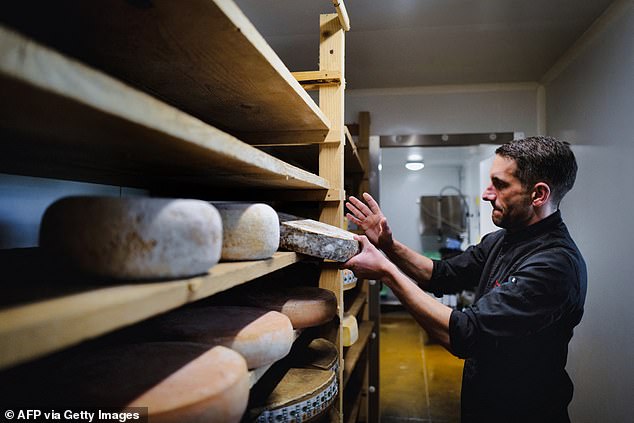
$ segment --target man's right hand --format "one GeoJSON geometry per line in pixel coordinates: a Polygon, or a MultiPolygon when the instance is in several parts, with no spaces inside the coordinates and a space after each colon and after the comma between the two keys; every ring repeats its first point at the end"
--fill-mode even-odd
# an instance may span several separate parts
{"type": "Polygon", "coordinates": [[[385,217],[382,213],[377,203],[370,194],[364,192],[363,197],[367,204],[353,196],[349,197],[349,202],[346,203],[346,206],[351,213],[346,214],[347,219],[361,228],[371,243],[384,251],[392,247],[393,243],[392,233],[385,217]]]}

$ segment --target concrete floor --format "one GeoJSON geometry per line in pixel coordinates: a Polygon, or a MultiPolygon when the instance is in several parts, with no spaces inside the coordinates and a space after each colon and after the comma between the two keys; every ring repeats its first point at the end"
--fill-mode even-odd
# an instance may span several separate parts
{"type": "Polygon", "coordinates": [[[380,414],[382,423],[429,422],[460,422],[460,391],[463,361],[453,356],[442,347],[429,341],[426,334],[407,312],[400,310],[388,312],[382,312],[380,334],[380,414]]]}

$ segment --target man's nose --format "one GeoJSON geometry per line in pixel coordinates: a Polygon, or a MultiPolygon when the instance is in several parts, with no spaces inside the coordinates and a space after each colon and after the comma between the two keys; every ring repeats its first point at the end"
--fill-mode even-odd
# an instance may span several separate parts
{"type": "Polygon", "coordinates": [[[495,201],[495,190],[494,190],[492,185],[489,185],[484,191],[482,194],[482,199],[485,201],[495,201]]]}

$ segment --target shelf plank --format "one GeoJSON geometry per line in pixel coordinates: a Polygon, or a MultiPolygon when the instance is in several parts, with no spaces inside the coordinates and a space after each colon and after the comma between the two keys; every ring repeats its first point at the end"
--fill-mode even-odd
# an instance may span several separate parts
{"type": "Polygon", "coordinates": [[[346,314],[351,314],[358,318],[358,315],[361,309],[366,302],[366,297],[367,293],[363,290],[359,288],[357,295],[349,307],[346,308],[346,314]]]}
{"type": "Polygon", "coordinates": [[[0,90],[13,101],[0,104],[0,134],[3,138],[0,154],[0,171],[14,173],[142,187],[150,187],[165,184],[195,184],[212,187],[226,186],[277,189],[329,189],[329,183],[323,178],[277,159],[177,109],[108,76],[61,55],[0,26],[0,90]]]}
{"type": "Polygon", "coordinates": [[[144,90],[204,121],[249,142],[252,138],[273,140],[277,134],[292,132],[298,141],[324,141],[330,125],[327,118],[248,19],[231,0],[155,0],[151,2],[95,0],[61,0],[50,2],[25,0],[11,5],[3,14],[2,20],[8,25],[66,54],[144,90]]]}
{"type": "Polygon", "coordinates": [[[344,390],[356,366],[363,351],[367,345],[373,329],[374,323],[370,321],[364,321],[359,326],[359,339],[351,346],[347,350],[344,357],[343,384],[343,388],[344,390]]]}
{"type": "MultiPolygon", "coordinates": [[[[26,304],[11,305],[0,310],[0,368],[12,366],[76,344],[180,306],[212,295],[300,261],[300,255],[288,252],[278,252],[270,259],[257,261],[220,263],[210,269],[208,274],[181,280],[125,284],[107,287],[96,282],[85,281],[83,285],[73,290],[63,286],[56,295],[55,287],[48,287],[49,295],[26,304]]],[[[34,290],[29,280],[14,280],[13,288],[30,292],[34,290]]],[[[40,280],[40,285],[47,285],[46,280],[40,280]]],[[[39,278],[47,278],[46,273],[39,278]]]]}

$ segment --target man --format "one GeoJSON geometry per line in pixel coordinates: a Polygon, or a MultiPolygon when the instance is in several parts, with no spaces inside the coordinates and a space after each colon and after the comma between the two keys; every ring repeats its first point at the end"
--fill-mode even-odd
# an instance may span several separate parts
{"type": "Polygon", "coordinates": [[[581,321],[586,291],[586,266],[561,217],[558,204],[573,185],[577,169],[576,160],[567,143],[548,137],[532,137],[511,142],[498,148],[490,172],[491,182],[481,197],[492,204],[492,221],[502,229],[484,236],[478,245],[469,247],[464,253],[446,260],[432,261],[393,239],[387,220],[372,197],[364,193],[365,203],[354,197],[349,198],[347,218],[365,231],[365,236],[358,236],[362,251],[343,265],[361,278],[380,280],[387,284],[420,325],[454,355],[465,359],[461,405],[463,422],[569,422],[567,407],[572,397],[573,386],[565,370],[568,344],[575,326],[581,321]],[[475,304],[461,311],[450,309],[429,296],[422,289],[436,293],[454,292],[477,286],[475,304]]]}

